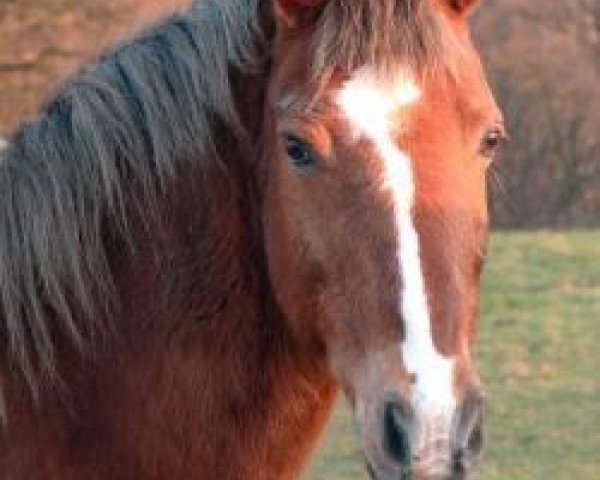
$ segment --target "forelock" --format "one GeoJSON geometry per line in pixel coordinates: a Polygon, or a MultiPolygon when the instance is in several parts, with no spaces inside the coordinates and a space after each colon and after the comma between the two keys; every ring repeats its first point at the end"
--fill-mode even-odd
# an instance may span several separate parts
{"type": "Polygon", "coordinates": [[[445,62],[446,30],[440,20],[440,13],[435,11],[428,0],[342,0],[330,2],[325,8],[319,20],[314,38],[312,63],[313,72],[318,75],[332,66],[338,67],[350,72],[363,65],[371,65],[378,68],[388,68],[400,61],[416,70],[429,69],[445,62]]]}

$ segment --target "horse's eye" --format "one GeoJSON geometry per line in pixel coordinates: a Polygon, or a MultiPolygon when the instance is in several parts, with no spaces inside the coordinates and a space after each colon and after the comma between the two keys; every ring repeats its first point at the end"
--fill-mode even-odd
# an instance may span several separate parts
{"type": "Polygon", "coordinates": [[[292,135],[286,135],[284,138],[286,154],[295,168],[304,169],[315,166],[316,162],[316,157],[311,147],[307,142],[292,135]]]}
{"type": "Polygon", "coordinates": [[[481,144],[480,149],[480,154],[486,158],[491,159],[494,157],[498,149],[502,143],[506,138],[506,133],[502,127],[494,127],[486,132],[481,144]]]}

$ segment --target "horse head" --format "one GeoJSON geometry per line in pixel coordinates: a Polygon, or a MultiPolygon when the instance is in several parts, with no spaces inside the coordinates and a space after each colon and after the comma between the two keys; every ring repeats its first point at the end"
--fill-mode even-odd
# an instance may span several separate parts
{"type": "Polygon", "coordinates": [[[361,444],[373,478],[459,479],[471,471],[482,451],[484,393],[470,353],[477,328],[479,284],[487,237],[486,172],[503,135],[502,117],[490,92],[478,56],[469,39],[467,19],[476,2],[455,0],[359,0],[348,2],[305,0],[274,1],[276,31],[272,78],[268,92],[266,123],[271,142],[263,213],[270,273],[278,300],[299,343],[323,348],[332,375],[340,384],[354,410],[361,444]]]}

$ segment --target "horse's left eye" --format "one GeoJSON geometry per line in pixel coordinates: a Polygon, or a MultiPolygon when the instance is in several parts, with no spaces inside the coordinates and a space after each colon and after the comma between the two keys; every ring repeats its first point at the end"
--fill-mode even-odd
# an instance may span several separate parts
{"type": "Polygon", "coordinates": [[[315,166],[316,162],[316,157],[310,145],[305,141],[293,135],[286,135],[284,138],[286,154],[295,168],[304,169],[315,166]]]}
{"type": "Polygon", "coordinates": [[[502,143],[506,138],[506,133],[502,127],[494,127],[486,132],[482,141],[480,148],[480,154],[486,158],[491,159],[494,157],[499,148],[502,143]]]}

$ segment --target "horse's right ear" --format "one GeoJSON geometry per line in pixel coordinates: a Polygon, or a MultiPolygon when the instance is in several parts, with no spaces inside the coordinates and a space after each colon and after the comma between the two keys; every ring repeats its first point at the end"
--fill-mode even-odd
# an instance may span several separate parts
{"type": "Polygon", "coordinates": [[[327,0],[272,0],[274,12],[277,23],[289,28],[299,27],[308,24],[317,17],[323,7],[327,2],[327,0]]]}

